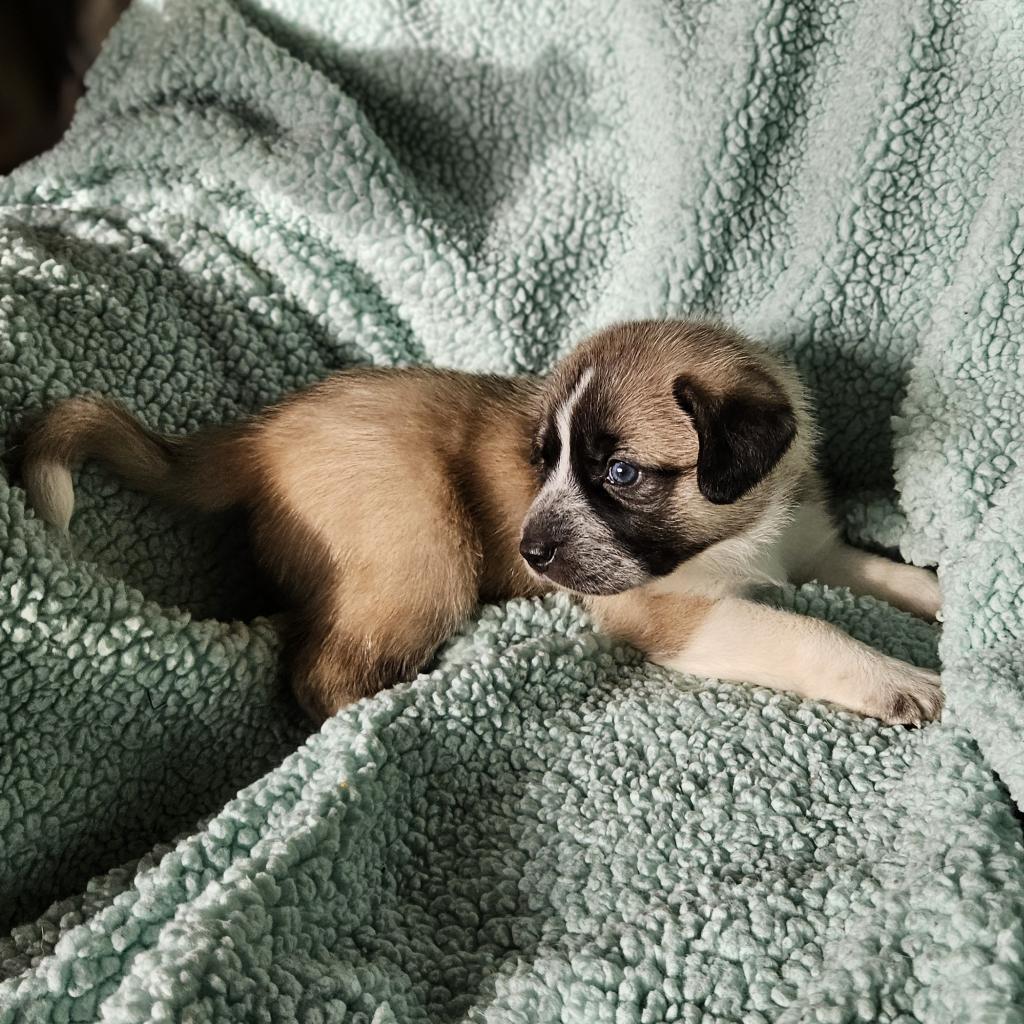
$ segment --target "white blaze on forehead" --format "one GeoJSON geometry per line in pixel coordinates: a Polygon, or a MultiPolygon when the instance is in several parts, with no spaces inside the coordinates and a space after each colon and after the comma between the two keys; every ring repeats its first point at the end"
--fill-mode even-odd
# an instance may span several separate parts
{"type": "Polygon", "coordinates": [[[570,449],[572,416],[576,406],[593,376],[593,367],[588,367],[580,377],[566,400],[557,410],[555,421],[560,443],[559,460],[555,471],[548,480],[542,490],[550,492],[565,489],[571,486],[571,453],[570,449]]]}

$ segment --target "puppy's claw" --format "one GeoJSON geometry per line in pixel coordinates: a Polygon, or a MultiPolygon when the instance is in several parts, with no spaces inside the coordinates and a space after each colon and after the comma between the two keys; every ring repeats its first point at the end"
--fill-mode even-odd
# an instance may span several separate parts
{"type": "Polygon", "coordinates": [[[907,666],[901,676],[887,684],[877,717],[890,724],[919,726],[940,718],[944,702],[938,674],[929,670],[911,666],[907,666]]]}

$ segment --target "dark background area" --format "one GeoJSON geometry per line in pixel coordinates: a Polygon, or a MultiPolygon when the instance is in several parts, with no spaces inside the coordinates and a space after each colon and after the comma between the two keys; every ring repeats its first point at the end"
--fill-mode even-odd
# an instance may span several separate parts
{"type": "Polygon", "coordinates": [[[0,175],[55,145],[71,121],[76,103],[84,90],[83,77],[98,53],[103,40],[130,0],[0,0],[0,175]]]}

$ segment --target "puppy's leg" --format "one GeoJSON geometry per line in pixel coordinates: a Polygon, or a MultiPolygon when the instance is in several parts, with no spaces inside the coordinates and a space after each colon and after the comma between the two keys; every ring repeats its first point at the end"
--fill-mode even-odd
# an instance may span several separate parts
{"type": "Polygon", "coordinates": [[[301,611],[293,628],[286,630],[291,682],[299,703],[317,725],[355,701],[412,678],[428,663],[435,651],[470,614],[477,600],[478,569],[473,538],[464,531],[465,522],[453,515],[450,522],[438,522],[438,530],[418,535],[392,533],[380,547],[345,551],[341,545],[345,524],[340,524],[334,546],[325,545],[326,532],[304,534],[290,521],[284,534],[277,517],[257,531],[257,544],[269,552],[272,572],[301,600],[301,611]]]}
{"type": "Polygon", "coordinates": [[[938,718],[943,702],[937,673],[891,658],[858,641],[831,624],[733,597],[713,601],[674,595],[660,598],[638,631],[616,629],[615,616],[600,616],[611,630],[638,644],[655,663],[691,674],[753,683],[832,703],[893,724],[916,724],[938,718]],[[674,619],[678,624],[674,643],[669,623],[674,619]]]}
{"type": "Polygon", "coordinates": [[[413,677],[445,637],[438,632],[411,629],[391,635],[353,634],[347,630],[345,621],[324,613],[324,609],[316,609],[311,615],[306,627],[292,642],[293,653],[289,665],[293,691],[302,709],[318,725],[348,705],[413,677]]]}
{"type": "Polygon", "coordinates": [[[902,563],[849,546],[840,540],[826,514],[819,505],[802,510],[795,524],[793,552],[790,562],[792,579],[797,583],[813,580],[832,586],[846,587],[856,594],[874,596],[896,607],[928,620],[934,620],[941,609],[941,594],[935,573],[926,569],[902,563]]]}
{"type": "Polygon", "coordinates": [[[389,559],[360,566],[352,562],[325,587],[315,601],[309,601],[290,640],[290,675],[297,700],[317,725],[351,703],[413,677],[427,664],[437,649],[470,614],[476,601],[476,577],[473,565],[452,552],[449,565],[438,565],[436,550],[416,561],[414,553],[392,551],[389,559]]]}
{"type": "Polygon", "coordinates": [[[828,585],[846,587],[856,594],[873,596],[924,619],[934,621],[941,609],[942,599],[936,574],[928,569],[893,561],[887,558],[854,548],[837,540],[833,545],[821,551],[806,577],[828,585]]]}
{"type": "Polygon", "coordinates": [[[254,544],[265,567],[299,606],[301,614],[290,644],[292,686],[301,705],[318,723],[353,702],[413,676],[425,666],[435,651],[470,614],[477,600],[480,571],[480,545],[471,520],[450,483],[447,466],[428,447],[410,448],[388,436],[388,422],[403,422],[403,411],[385,410],[362,430],[344,430],[332,421],[318,424],[315,417],[298,417],[295,437],[263,436],[260,454],[265,477],[262,503],[253,513],[254,544]]]}

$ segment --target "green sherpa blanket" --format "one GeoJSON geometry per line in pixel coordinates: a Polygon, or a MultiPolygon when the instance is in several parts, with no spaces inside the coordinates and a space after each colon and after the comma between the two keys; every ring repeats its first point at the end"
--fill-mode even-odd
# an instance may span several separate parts
{"type": "Polygon", "coordinates": [[[1024,799],[1024,222],[1024,4],[1019,0],[642,0],[492,0],[135,0],[90,76],[88,95],[62,144],[0,183],[0,428],[11,445],[26,414],[82,389],[117,396],[155,428],[176,432],[239,417],[342,365],[427,362],[489,372],[542,371],[586,331],[621,317],[716,313],[769,343],[801,367],[820,407],[823,458],[850,538],[938,568],[947,606],[941,630],[873,601],[811,585],[766,598],[834,621],[890,653],[942,668],[949,703],[943,723],[919,731],[890,728],[780,693],[659,672],[599,635],[564,597],[484,608],[417,681],[351,707],[310,738],[281,677],[277,636],[237,520],[191,518],[85,468],[69,547],[32,514],[12,472],[0,476],[0,878],[0,1021],[573,1022],[577,1024],[872,1022],[1019,1022],[1024,1020],[1024,852],[1018,807],[1024,799]]]}

